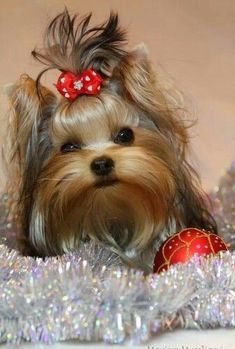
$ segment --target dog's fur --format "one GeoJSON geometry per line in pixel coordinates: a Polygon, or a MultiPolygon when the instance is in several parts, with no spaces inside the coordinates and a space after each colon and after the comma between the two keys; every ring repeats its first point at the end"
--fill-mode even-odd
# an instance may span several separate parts
{"type": "Polygon", "coordinates": [[[216,225],[207,210],[205,200],[197,174],[187,161],[188,139],[187,128],[182,119],[184,111],[175,97],[174,91],[168,91],[152,70],[145,48],[141,45],[132,51],[124,51],[125,32],[120,29],[117,15],[111,14],[109,20],[101,26],[89,27],[90,15],[79,21],[77,16],[71,17],[66,10],[51,22],[47,30],[44,49],[32,52],[33,56],[47,66],[39,75],[36,81],[23,74],[17,83],[8,90],[12,107],[9,125],[9,142],[7,152],[9,173],[13,174],[9,183],[11,188],[17,189],[17,202],[16,207],[21,238],[21,250],[24,255],[41,256],[59,255],[78,246],[81,241],[94,240],[103,242],[120,255],[127,264],[147,270],[150,268],[154,249],[161,239],[185,227],[197,227],[216,232],[216,225]],[[95,96],[80,96],[73,103],[63,98],[58,99],[52,91],[41,85],[40,78],[45,71],[56,68],[61,71],[70,71],[77,74],[91,67],[102,76],[104,80],[100,95],[95,96]],[[92,160],[102,157],[111,158],[115,164],[109,176],[95,176],[90,167],[92,160]],[[113,141],[120,130],[129,127],[134,133],[134,139],[126,144],[118,144],[113,141]],[[71,152],[62,152],[61,147],[67,143],[73,143],[77,147],[71,152]]]}

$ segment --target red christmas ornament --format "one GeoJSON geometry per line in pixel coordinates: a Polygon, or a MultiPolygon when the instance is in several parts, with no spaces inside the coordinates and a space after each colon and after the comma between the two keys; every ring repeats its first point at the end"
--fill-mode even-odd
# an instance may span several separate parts
{"type": "Polygon", "coordinates": [[[172,265],[179,263],[183,263],[189,260],[192,256],[196,254],[200,256],[206,256],[211,254],[216,255],[220,251],[227,251],[228,249],[222,238],[215,234],[207,231],[200,230],[196,228],[187,228],[175,234],[166,240],[157,252],[155,257],[153,271],[155,273],[159,273],[168,269],[172,265]]]}

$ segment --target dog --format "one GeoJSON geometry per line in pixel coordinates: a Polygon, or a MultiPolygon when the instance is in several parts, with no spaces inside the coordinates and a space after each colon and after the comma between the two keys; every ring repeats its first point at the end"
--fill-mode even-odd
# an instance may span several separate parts
{"type": "Polygon", "coordinates": [[[126,32],[120,27],[117,13],[111,13],[107,21],[98,26],[90,26],[91,15],[81,18],[77,15],[71,16],[66,9],[51,22],[47,29],[43,48],[32,52],[33,57],[43,64],[44,68],[35,80],[24,74],[8,91],[11,107],[8,130],[8,143],[4,151],[9,171],[9,188],[15,192],[14,208],[16,213],[19,232],[19,248],[22,254],[41,257],[54,256],[76,250],[81,243],[88,241],[96,241],[107,246],[121,257],[126,265],[150,271],[156,247],[167,237],[186,227],[194,227],[216,232],[216,225],[209,212],[206,196],[201,188],[199,176],[187,160],[189,144],[188,127],[183,120],[185,111],[174,89],[169,90],[166,85],[153,70],[144,45],[139,45],[131,51],[127,49],[126,32]],[[60,74],[54,88],[49,89],[41,84],[42,75],[52,69],[57,69],[60,74]],[[61,93],[60,99],[56,89],[61,93]]]}

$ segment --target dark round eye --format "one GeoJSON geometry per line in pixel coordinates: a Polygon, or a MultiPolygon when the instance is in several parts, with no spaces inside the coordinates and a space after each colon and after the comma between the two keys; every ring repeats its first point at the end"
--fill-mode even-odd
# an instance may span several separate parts
{"type": "Polygon", "coordinates": [[[79,149],[81,149],[81,146],[75,143],[65,143],[67,144],[63,144],[61,147],[61,152],[65,153],[68,152],[73,152],[79,149]]]}
{"type": "Polygon", "coordinates": [[[121,144],[129,143],[133,141],[134,139],[134,134],[132,130],[133,129],[128,128],[124,128],[120,130],[114,140],[114,143],[121,144]]]}

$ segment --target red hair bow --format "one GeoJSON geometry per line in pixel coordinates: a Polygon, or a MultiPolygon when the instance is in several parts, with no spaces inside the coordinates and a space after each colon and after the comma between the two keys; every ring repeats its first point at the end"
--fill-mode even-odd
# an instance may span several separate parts
{"type": "Polygon", "coordinates": [[[100,75],[90,68],[89,70],[86,70],[79,75],[76,75],[71,72],[64,72],[59,76],[56,86],[57,90],[66,98],[71,101],[75,99],[80,95],[88,94],[89,95],[97,95],[100,91],[103,80],[100,75]]]}

